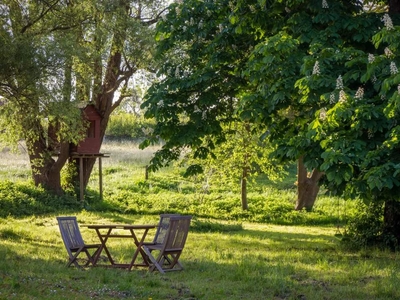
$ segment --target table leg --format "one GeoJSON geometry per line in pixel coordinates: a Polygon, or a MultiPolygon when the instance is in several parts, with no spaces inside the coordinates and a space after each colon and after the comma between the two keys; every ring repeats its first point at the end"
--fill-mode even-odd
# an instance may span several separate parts
{"type": "Polygon", "coordinates": [[[130,229],[130,231],[134,240],[135,244],[137,247],[133,255],[132,260],[128,268],[128,270],[130,270],[134,267],[132,266],[149,266],[149,265],[146,254],[145,253],[142,248],[142,246],[149,230],[150,229],[144,229],[144,232],[140,240],[140,242],[137,238],[136,234],[135,234],[133,229],[130,229]],[[140,253],[143,259],[144,263],[142,264],[135,264],[135,262],[139,254],[140,253]]]}
{"type": "Polygon", "coordinates": [[[111,227],[107,232],[106,235],[102,235],[100,231],[100,229],[95,229],[98,236],[100,240],[101,244],[100,249],[97,254],[94,258],[94,265],[96,266],[101,254],[103,250],[105,251],[108,259],[112,266],[113,265],[115,264],[113,259],[106,245],[107,240],[111,233],[112,229],[111,227]]]}

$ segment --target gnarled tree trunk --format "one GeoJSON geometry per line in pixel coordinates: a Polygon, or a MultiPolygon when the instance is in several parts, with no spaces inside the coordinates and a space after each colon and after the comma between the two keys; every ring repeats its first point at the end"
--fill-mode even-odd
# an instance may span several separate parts
{"type": "Polygon", "coordinates": [[[297,182],[298,196],[296,203],[295,210],[300,210],[304,208],[308,211],[311,211],[315,203],[319,190],[319,182],[320,178],[324,175],[324,173],[316,169],[313,170],[309,176],[307,170],[304,165],[303,157],[298,158],[298,167],[297,172],[298,178],[297,182]]]}
{"type": "MultiPolygon", "coordinates": [[[[55,160],[52,156],[52,149],[48,147],[44,133],[38,129],[39,137],[34,140],[28,137],[26,139],[27,148],[32,171],[32,177],[35,185],[38,186],[40,185],[53,192],[58,195],[63,195],[63,190],[61,186],[61,179],[60,172],[68,159],[69,155],[69,143],[61,143],[59,149],[59,154],[55,160]]],[[[43,127],[37,126],[37,128],[41,128],[43,127]]]]}

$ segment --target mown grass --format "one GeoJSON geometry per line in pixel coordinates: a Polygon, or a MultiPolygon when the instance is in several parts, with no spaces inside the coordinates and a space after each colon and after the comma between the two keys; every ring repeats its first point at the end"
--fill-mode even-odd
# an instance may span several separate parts
{"type": "MultiPolygon", "coordinates": [[[[90,268],[83,270],[65,267],[66,254],[61,241],[54,215],[16,219],[10,218],[2,219],[0,223],[0,253],[3,258],[0,263],[0,299],[7,299],[275,299],[398,299],[400,295],[398,290],[400,261],[397,253],[373,250],[353,252],[346,251],[335,236],[333,228],[313,227],[298,227],[248,223],[243,223],[241,227],[220,221],[207,221],[209,225],[207,230],[201,228],[191,230],[182,259],[185,271],[165,274],[150,273],[142,269],[135,269],[130,272],[124,270],[100,268],[90,268]],[[224,231],[224,224],[229,229],[224,231]]],[[[157,222],[155,216],[124,215],[104,213],[92,213],[84,211],[77,214],[85,240],[96,242],[95,233],[84,227],[85,224],[106,222],[139,223],[157,222]]],[[[111,244],[113,252],[117,257],[128,257],[125,240],[117,244],[111,244]]],[[[197,219],[194,223],[203,221],[197,219]]]]}
{"type": "MultiPolygon", "coordinates": [[[[0,165],[7,165],[7,171],[0,174],[2,180],[17,181],[29,187],[21,190],[20,185],[3,182],[0,188],[0,205],[9,190],[9,199],[21,198],[21,204],[27,211],[19,216],[5,214],[0,221],[0,299],[231,299],[400,299],[399,278],[400,262],[398,253],[372,249],[350,250],[343,245],[337,231],[337,225],[344,226],[355,210],[354,203],[320,195],[314,213],[293,212],[295,196],[294,177],[275,184],[262,180],[263,184],[254,184],[249,189],[249,212],[243,212],[240,208],[239,187],[227,184],[222,185],[217,181],[209,181],[205,188],[203,180],[182,178],[179,167],[171,167],[150,175],[148,181],[144,180],[144,169],[150,154],[139,150],[132,144],[106,144],[103,151],[111,154],[110,158],[104,160],[104,201],[99,203],[97,170],[93,173],[84,208],[73,203],[62,204],[63,199],[51,199],[42,192],[31,187],[19,177],[13,177],[14,167],[9,156],[6,163],[0,157],[0,165]],[[131,271],[103,268],[90,268],[83,270],[65,267],[66,253],[59,234],[55,217],[59,215],[73,214],[77,216],[84,237],[87,242],[97,242],[96,234],[83,225],[94,223],[156,223],[160,212],[190,213],[194,216],[186,247],[181,260],[186,270],[163,275],[140,269],[131,271]],[[48,211],[44,215],[38,211],[29,216],[29,210],[40,207],[48,211]]],[[[109,243],[115,256],[122,260],[128,259],[132,250],[126,239],[109,243]]]]}

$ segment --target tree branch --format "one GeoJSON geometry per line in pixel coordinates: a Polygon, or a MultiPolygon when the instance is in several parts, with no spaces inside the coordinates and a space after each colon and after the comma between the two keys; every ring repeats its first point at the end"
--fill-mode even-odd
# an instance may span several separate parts
{"type": "Polygon", "coordinates": [[[42,11],[36,19],[30,22],[29,22],[23,27],[22,28],[20,32],[22,34],[30,27],[37,23],[38,22],[47,15],[47,13],[53,9],[60,1],[58,0],[56,0],[53,4],[45,3],[49,5],[46,10],[43,6],[43,8],[42,11]]]}

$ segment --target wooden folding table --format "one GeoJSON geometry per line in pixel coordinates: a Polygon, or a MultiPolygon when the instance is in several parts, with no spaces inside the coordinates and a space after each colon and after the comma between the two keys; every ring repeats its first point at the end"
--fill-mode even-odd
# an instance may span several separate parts
{"type": "Polygon", "coordinates": [[[100,240],[101,244],[100,248],[97,254],[94,258],[94,265],[97,265],[99,259],[103,249],[112,267],[125,268],[130,270],[134,267],[142,266],[146,267],[150,266],[148,262],[147,257],[142,248],[144,242],[148,232],[150,229],[154,229],[157,225],[126,225],[104,224],[94,225],[86,225],[87,228],[95,230],[100,240]],[[133,239],[136,248],[133,254],[132,259],[129,263],[117,263],[113,258],[107,246],[107,241],[111,238],[129,238],[133,239]],[[136,263],[139,253],[143,259],[143,263],[136,263]],[[124,233],[119,232],[123,229],[124,233]]]}

